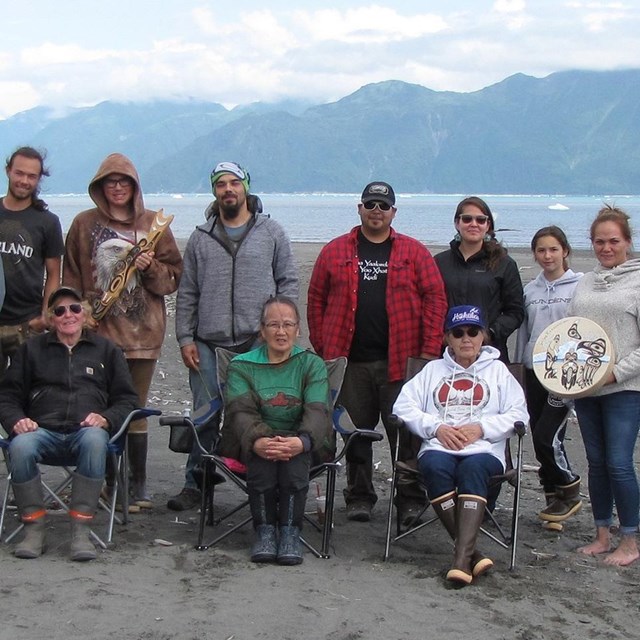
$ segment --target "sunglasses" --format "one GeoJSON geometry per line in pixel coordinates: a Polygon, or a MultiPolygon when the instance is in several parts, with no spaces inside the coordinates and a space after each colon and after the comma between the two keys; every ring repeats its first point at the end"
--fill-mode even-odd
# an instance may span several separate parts
{"type": "Polygon", "coordinates": [[[480,332],[480,328],[476,326],[471,326],[466,328],[460,327],[453,328],[450,333],[454,338],[459,339],[466,335],[472,338],[474,338],[478,336],[480,332]]]}
{"type": "Polygon", "coordinates": [[[383,202],[377,201],[367,201],[369,202],[363,203],[363,207],[368,210],[372,210],[376,208],[382,211],[388,211],[391,209],[391,205],[383,202]]]}
{"type": "Polygon", "coordinates": [[[60,305],[54,308],[53,312],[56,317],[62,317],[65,313],[68,310],[74,314],[78,314],[82,313],[83,309],[82,305],[78,303],[73,303],[69,305],[60,305]]]}
{"type": "Polygon", "coordinates": [[[481,215],[475,216],[468,214],[463,214],[459,216],[459,220],[466,224],[469,224],[475,221],[477,224],[481,225],[486,224],[489,220],[488,216],[481,215]]]}

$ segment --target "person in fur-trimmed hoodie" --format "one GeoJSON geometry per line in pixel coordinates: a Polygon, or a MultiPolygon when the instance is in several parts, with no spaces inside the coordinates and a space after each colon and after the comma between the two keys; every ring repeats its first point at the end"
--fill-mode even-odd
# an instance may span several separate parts
{"type": "MultiPolygon", "coordinates": [[[[73,221],[66,238],[63,272],[63,284],[77,289],[91,303],[109,287],[116,265],[149,231],[156,212],[145,208],[138,173],[130,159],[118,152],[105,157],[87,189],[96,207],[79,213],[73,221]]],[[[165,229],[153,252],[142,252],[135,260],[136,271],[125,289],[98,324],[97,332],[113,341],[124,351],[141,407],[146,405],[148,392],[165,334],[166,318],[164,296],[176,291],[182,271],[182,258],[170,229],[165,229]]],[[[146,487],[146,463],[148,444],[147,420],[138,420],[130,425],[128,439],[131,476],[132,511],[152,506],[146,487]]]]}
{"type": "Polygon", "coordinates": [[[426,486],[431,505],[455,543],[454,558],[446,579],[465,585],[492,567],[494,562],[476,549],[476,538],[484,516],[490,478],[505,472],[505,442],[514,432],[514,423],[529,421],[523,389],[500,359],[500,350],[488,345],[490,338],[479,307],[464,305],[450,308],[445,323],[445,340],[447,345],[443,358],[429,362],[418,374],[404,385],[392,409],[411,431],[423,439],[418,456],[418,465],[426,486]]]}
{"type": "Polygon", "coordinates": [[[531,431],[536,457],[540,464],[539,477],[545,496],[546,507],[538,514],[545,529],[552,531],[562,531],[564,521],[579,511],[582,505],[580,497],[581,477],[572,470],[564,445],[568,407],[562,398],[548,392],[538,379],[533,370],[533,350],[540,335],[551,324],[567,316],[567,310],[575,289],[583,273],[577,273],[569,268],[568,263],[571,248],[565,234],[559,227],[552,225],[538,230],[532,238],[531,247],[534,258],[542,269],[539,275],[524,287],[525,319],[518,331],[516,345],[516,362],[522,362],[526,371],[526,393],[531,422],[531,431]]]}

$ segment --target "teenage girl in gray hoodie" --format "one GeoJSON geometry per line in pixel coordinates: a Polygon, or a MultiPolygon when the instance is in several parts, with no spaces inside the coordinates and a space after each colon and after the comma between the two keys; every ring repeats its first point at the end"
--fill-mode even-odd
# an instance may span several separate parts
{"type": "Polygon", "coordinates": [[[525,319],[518,332],[516,346],[516,358],[526,366],[527,399],[533,442],[537,460],[540,464],[539,477],[544,491],[547,506],[539,514],[547,530],[562,531],[562,522],[578,511],[581,507],[580,492],[580,477],[572,471],[564,446],[564,441],[568,408],[562,399],[549,393],[541,384],[533,372],[532,353],[537,339],[550,324],[567,316],[567,309],[577,283],[583,274],[572,272],[567,261],[571,248],[563,231],[558,226],[549,226],[538,230],[531,241],[531,247],[535,260],[542,269],[541,273],[524,287],[525,319]]]}

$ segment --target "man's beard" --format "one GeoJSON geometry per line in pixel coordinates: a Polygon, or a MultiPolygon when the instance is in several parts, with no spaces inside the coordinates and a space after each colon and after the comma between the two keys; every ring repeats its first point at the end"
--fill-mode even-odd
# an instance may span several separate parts
{"type": "Polygon", "coordinates": [[[36,188],[28,191],[26,195],[22,195],[16,192],[10,182],[8,186],[8,191],[11,195],[16,201],[24,201],[29,200],[30,202],[33,198],[37,197],[38,189],[36,188]]]}
{"type": "Polygon", "coordinates": [[[241,207],[239,201],[234,204],[228,205],[222,202],[219,202],[219,207],[220,211],[224,216],[226,218],[232,220],[238,217],[241,207]]]}

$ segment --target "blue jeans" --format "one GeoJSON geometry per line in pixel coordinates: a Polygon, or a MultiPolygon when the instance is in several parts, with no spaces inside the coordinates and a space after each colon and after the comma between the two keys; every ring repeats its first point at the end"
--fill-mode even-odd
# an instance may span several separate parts
{"type": "MultiPolygon", "coordinates": [[[[219,399],[220,393],[217,381],[217,361],[215,350],[205,343],[199,341],[195,341],[199,357],[199,371],[189,369],[189,382],[193,397],[193,417],[196,418],[199,412],[204,412],[211,402],[219,399]]],[[[192,450],[188,457],[185,475],[185,487],[192,489],[199,488],[194,472],[201,464],[201,451],[195,442],[192,450]]],[[[215,416],[198,427],[198,434],[201,444],[209,451],[218,432],[218,420],[215,416]]]]}
{"type": "Polygon", "coordinates": [[[491,476],[498,475],[503,472],[502,464],[495,456],[485,453],[481,453],[465,456],[455,455],[436,450],[428,450],[419,457],[418,466],[423,476],[430,501],[455,490],[458,494],[470,494],[486,498],[488,494],[488,486],[491,476]]]}
{"type": "Polygon", "coordinates": [[[599,527],[607,527],[612,524],[614,500],[616,505],[622,535],[631,535],[637,533],[639,521],[640,493],[633,462],[633,456],[640,425],[640,391],[623,391],[615,393],[575,400],[575,407],[588,461],[588,485],[595,525],[599,527]]]}
{"type": "Polygon", "coordinates": [[[109,435],[106,430],[95,427],[85,427],[74,432],[63,434],[41,428],[15,436],[11,441],[9,450],[12,470],[12,482],[23,483],[34,479],[39,474],[38,463],[43,463],[76,465],[76,472],[85,477],[97,479],[104,478],[109,435]]]}

